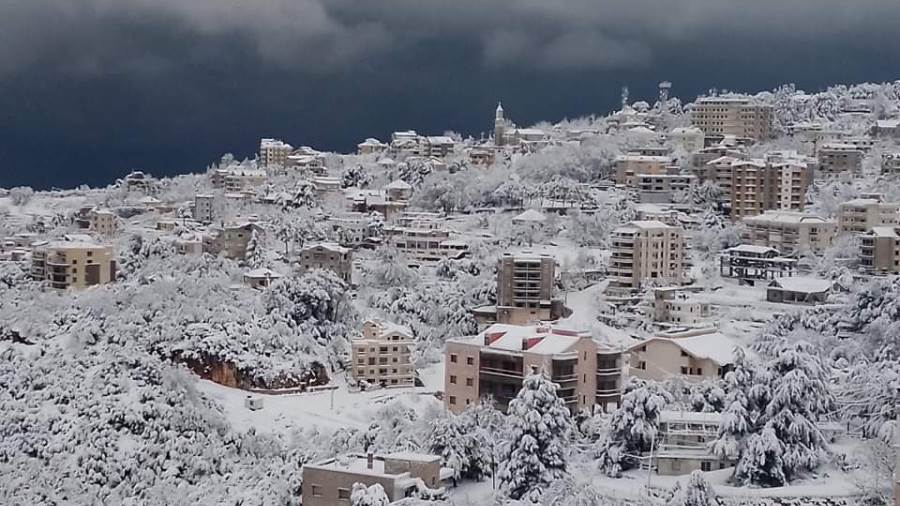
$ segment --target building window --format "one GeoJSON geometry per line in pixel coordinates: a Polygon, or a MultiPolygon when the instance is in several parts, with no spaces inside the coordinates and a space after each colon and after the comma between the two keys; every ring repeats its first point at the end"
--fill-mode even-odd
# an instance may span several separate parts
{"type": "Polygon", "coordinates": [[[457,382],[457,378],[455,375],[451,375],[449,378],[450,385],[451,384],[456,384],[457,382]]]}
{"type": "Polygon", "coordinates": [[[466,386],[468,386],[470,387],[474,385],[474,379],[472,378],[466,378],[466,386]]]}
{"type": "Polygon", "coordinates": [[[342,488],[338,488],[338,499],[340,499],[349,500],[351,496],[351,493],[349,489],[342,488]]]}
{"type": "Polygon", "coordinates": [[[456,405],[456,397],[454,396],[449,396],[449,404],[452,405],[456,405]]]}
{"type": "Polygon", "coordinates": [[[703,461],[705,462],[701,462],[701,470],[705,472],[707,471],[711,471],[711,463],[707,461],[703,461]]]}
{"type": "Polygon", "coordinates": [[[450,357],[450,362],[453,363],[457,363],[457,355],[455,354],[451,354],[450,357]]]}
{"type": "Polygon", "coordinates": [[[317,485],[313,485],[311,486],[312,490],[312,496],[315,497],[322,497],[323,495],[321,486],[317,485]]]}
{"type": "Polygon", "coordinates": [[[681,369],[681,374],[685,375],[688,374],[688,368],[684,366],[682,366],[681,369]]]}
{"type": "Polygon", "coordinates": [[[646,362],[644,361],[639,361],[638,366],[638,368],[642,370],[646,370],[646,362]]]}
{"type": "Polygon", "coordinates": [[[467,365],[474,365],[474,358],[470,356],[468,357],[466,357],[466,361],[467,365]]]}

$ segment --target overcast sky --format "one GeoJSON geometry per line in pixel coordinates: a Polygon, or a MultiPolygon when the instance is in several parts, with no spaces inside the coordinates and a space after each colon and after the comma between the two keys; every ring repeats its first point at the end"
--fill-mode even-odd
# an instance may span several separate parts
{"type": "Polygon", "coordinates": [[[491,128],[495,103],[502,98],[508,116],[520,124],[607,112],[618,103],[621,86],[629,85],[634,99],[653,99],[657,81],[672,80],[674,94],[689,100],[712,87],[756,91],[789,82],[813,91],[834,83],[900,79],[900,51],[896,50],[900,12],[899,0],[261,0],[0,0],[0,186],[105,184],[135,168],[159,175],[201,170],[224,151],[250,157],[262,135],[280,137],[293,144],[348,151],[368,135],[386,139],[393,130],[413,128],[423,133],[442,133],[446,128],[474,135],[491,128]]]}

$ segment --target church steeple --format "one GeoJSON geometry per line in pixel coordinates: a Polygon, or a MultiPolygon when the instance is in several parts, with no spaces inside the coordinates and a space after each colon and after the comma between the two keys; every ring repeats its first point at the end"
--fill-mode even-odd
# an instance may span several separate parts
{"type": "Polygon", "coordinates": [[[504,111],[502,105],[499,101],[496,109],[494,135],[494,142],[495,146],[502,146],[504,143],[504,139],[507,122],[504,117],[504,111]]]}

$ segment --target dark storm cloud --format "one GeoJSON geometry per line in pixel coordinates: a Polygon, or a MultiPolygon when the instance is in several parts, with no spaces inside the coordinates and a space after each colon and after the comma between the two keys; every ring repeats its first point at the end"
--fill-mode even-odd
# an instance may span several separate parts
{"type": "Polygon", "coordinates": [[[294,143],[347,151],[365,136],[385,137],[392,129],[413,128],[436,134],[450,128],[475,135],[491,127],[493,103],[502,98],[511,116],[521,123],[604,111],[615,104],[622,84],[632,85],[633,97],[652,98],[656,81],[670,78],[681,96],[688,99],[711,87],[753,90],[790,82],[817,89],[835,82],[897,79],[900,54],[895,48],[900,5],[898,0],[377,0],[0,0],[0,184],[73,185],[79,182],[104,183],[134,167],[160,174],[200,169],[222,151],[251,155],[259,136],[281,136],[294,143]]]}
{"type": "Polygon", "coordinates": [[[556,1],[536,0],[127,0],[6,0],[0,20],[0,70],[8,73],[63,53],[68,59],[54,62],[70,72],[164,71],[167,62],[154,48],[122,45],[118,26],[151,24],[179,26],[198,37],[242,37],[249,41],[262,61],[314,73],[346,71],[347,64],[389,60],[397,52],[416,51],[417,45],[437,40],[447,44],[469,44],[478,62],[490,66],[530,67],[539,70],[642,67],[651,63],[662,47],[725,33],[734,41],[747,37],[783,38],[798,43],[814,43],[822,39],[896,28],[900,18],[900,3],[895,0],[824,0],[802,1],[768,0],[575,0],[556,1]]]}

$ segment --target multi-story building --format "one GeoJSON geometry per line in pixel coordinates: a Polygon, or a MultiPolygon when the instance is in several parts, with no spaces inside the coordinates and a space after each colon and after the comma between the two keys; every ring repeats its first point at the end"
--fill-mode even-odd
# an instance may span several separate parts
{"type": "Polygon", "coordinates": [[[69,289],[81,289],[92,286],[114,282],[116,274],[116,261],[111,247],[90,242],[61,241],[42,244],[32,251],[32,277],[37,280],[48,281],[51,287],[62,290],[69,289]]]}
{"type": "Polygon", "coordinates": [[[292,153],[294,148],[289,144],[277,139],[269,138],[263,138],[260,142],[258,161],[259,166],[265,168],[273,167],[283,168],[287,166],[287,157],[292,153]]]}
{"type": "Polygon", "coordinates": [[[211,176],[211,181],[214,187],[224,189],[225,192],[232,193],[238,193],[249,192],[265,183],[267,176],[266,172],[262,170],[242,169],[216,169],[211,176]]]}
{"type": "Polygon", "coordinates": [[[614,229],[612,236],[612,253],[610,269],[612,280],[610,287],[619,290],[636,290],[648,283],[661,284],[679,284],[684,281],[685,272],[684,241],[682,228],[670,226],[658,221],[634,221],[614,229]]]}
{"type": "Polygon", "coordinates": [[[388,146],[384,143],[374,138],[367,138],[366,140],[358,144],[358,154],[362,155],[371,154],[375,154],[383,152],[387,150],[388,146]]]}
{"type": "Polygon", "coordinates": [[[881,168],[881,173],[886,175],[891,174],[896,174],[900,173],[900,152],[896,153],[886,153],[882,155],[881,168]]]}
{"type": "Polygon", "coordinates": [[[808,213],[785,211],[767,211],[757,216],[744,217],[743,222],[745,229],[742,239],[744,243],[759,246],[773,247],[784,255],[796,254],[806,251],[819,252],[830,246],[837,229],[836,221],[808,213]]]}
{"type": "Polygon", "coordinates": [[[300,269],[306,271],[314,269],[323,269],[331,271],[346,283],[351,284],[353,259],[352,252],[349,248],[343,247],[333,243],[317,243],[304,246],[300,251],[297,258],[300,269]]]}
{"type": "Polygon", "coordinates": [[[386,185],[383,189],[387,200],[394,202],[407,201],[412,195],[413,187],[408,183],[400,179],[398,179],[386,185]]]}
{"type": "Polygon", "coordinates": [[[722,469],[734,465],[734,461],[722,460],[710,451],[710,443],[717,438],[722,419],[722,413],[702,413],[686,411],[661,411],[659,418],[659,440],[658,450],[655,455],[657,471],[659,475],[685,475],[697,470],[705,472],[722,469]]]}
{"type": "Polygon", "coordinates": [[[707,329],[700,329],[675,337],[654,337],[633,345],[629,349],[630,364],[629,375],[646,380],[661,381],[676,377],[691,381],[700,381],[723,377],[733,364],[733,352],[736,342],[721,333],[707,329]]]}
{"type": "Polygon", "coordinates": [[[243,278],[244,283],[251,288],[260,289],[267,288],[274,282],[284,277],[279,273],[267,268],[259,268],[244,273],[243,278]]]}
{"type": "Polygon", "coordinates": [[[861,235],[860,254],[860,264],[865,271],[872,274],[883,274],[900,273],[900,227],[883,226],[874,227],[868,232],[861,235]]]}
{"type": "Polygon", "coordinates": [[[112,236],[118,231],[118,218],[116,214],[107,209],[98,209],[94,208],[89,213],[89,230],[94,233],[103,236],[112,236]]]}
{"type": "Polygon", "coordinates": [[[214,254],[222,254],[229,259],[241,260],[246,258],[249,245],[254,234],[262,234],[262,228],[254,223],[247,222],[228,225],[218,231],[206,248],[207,251],[214,254]]]}
{"type": "Polygon", "coordinates": [[[326,174],[326,159],[325,154],[307,146],[303,146],[293,151],[286,159],[287,167],[295,171],[303,171],[322,176],[326,174]]]}
{"type": "Polygon", "coordinates": [[[696,325],[705,321],[711,314],[710,303],[700,300],[686,292],[679,287],[654,288],[653,316],[654,322],[682,325],[696,325]]]}
{"type": "Polygon", "coordinates": [[[736,97],[707,97],[696,100],[691,111],[691,124],[703,131],[706,136],[715,135],[731,135],[741,138],[748,138],[758,141],[771,137],[773,125],[773,106],[755,103],[748,98],[736,97]]]}
{"type": "Polygon", "coordinates": [[[350,212],[326,218],[329,228],[329,239],[343,246],[353,248],[374,245],[377,239],[381,234],[382,221],[364,213],[350,212]]]}
{"type": "Polygon", "coordinates": [[[732,174],[730,202],[732,219],[739,219],[750,216],[755,216],[769,210],[802,210],[805,204],[806,193],[813,176],[813,169],[801,161],[782,160],[749,159],[732,161],[732,174]]]}
{"type": "Polygon", "coordinates": [[[405,452],[380,456],[372,454],[351,454],[304,465],[302,469],[302,505],[307,506],[350,506],[353,487],[357,482],[369,487],[378,484],[382,486],[388,499],[392,504],[396,501],[428,492],[422,488],[434,490],[441,488],[441,460],[439,456],[405,452]]]}
{"type": "Polygon", "coordinates": [[[894,118],[890,119],[878,120],[872,130],[872,132],[876,137],[889,138],[900,138],[900,118],[894,118]]]}
{"type": "Polygon", "coordinates": [[[445,347],[445,383],[444,402],[447,409],[457,413],[487,397],[491,397],[499,409],[505,410],[521,389],[524,377],[540,370],[559,386],[557,393],[573,413],[580,409],[597,407],[606,410],[618,407],[622,390],[625,359],[621,351],[601,343],[591,337],[590,332],[567,330],[543,323],[535,326],[521,326],[501,324],[493,324],[476,336],[448,340],[445,347]]]}
{"type": "Polygon", "coordinates": [[[619,155],[614,161],[615,173],[615,183],[629,186],[635,186],[634,176],[638,174],[649,175],[661,175],[677,173],[678,168],[674,164],[674,160],[668,156],[633,154],[619,155]]]}
{"type": "Polygon", "coordinates": [[[451,154],[454,150],[456,143],[452,137],[446,136],[429,136],[425,138],[424,147],[424,156],[429,157],[443,158],[451,154]]]}
{"type": "Polygon", "coordinates": [[[633,175],[634,187],[638,195],[638,201],[642,203],[670,203],[674,201],[675,195],[688,189],[696,180],[696,176],[688,174],[637,174],[633,175]]]}
{"type": "Polygon", "coordinates": [[[505,253],[498,261],[497,276],[497,322],[521,325],[533,321],[545,321],[551,319],[551,312],[556,262],[552,256],[535,254],[525,252],[520,254],[505,253]]]}
{"type": "Polygon", "coordinates": [[[155,192],[156,188],[156,182],[153,177],[141,171],[134,171],[125,176],[121,181],[121,185],[127,192],[135,192],[147,194],[155,192]]]}
{"type": "Polygon", "coordinates": [[[721,277],[738,278],[752,286],[757,280],[767,280],[794,275],[797,269],[797,259],[782,257],[776,249],[771,247],[746,244],[742,244],[724,250],[720,255],[720,273],[721,277]]]}
{"type": "Polygon", "coordinates": [[[876,198],[859,198],[840,204],[838,212],[838,224],[840,232],[853,233],[864,233],[877,226],[895,226],[900,224],[900,204],[884,202],[882,197],[876,198]]]}
{"type": "Polygon", "coordinates": [[[827,143],[820,146],[818,150],[818,154],[819,172],[827,175],[834,175],[843,173],[858,174],[862,167],[862,162],[864,155],[863,150],[854,144],[844,143],[827,143]]]}
{"type": "Polygon", "coordinates": [[[416,373],[411,358],[411,353],[414,342],[414,337],[410,328],[381,320],[367,320],[363,325],[361,338],[352,339],[352,375],[357,381],[385,387],[414,386],[416,373]]]}
{"type": "Polygon", "coordinates": [[[452,239],[448,230],[437,228],[429,228],[394,226],[384,227],[385,242],[400,251],[414,263],[427,263],[436,262],[445,259],[458,259],[465,255],[468,250],[468,243],[462,240],[452,239]]]}
{"type": "Polygon", "coordinates": [[[208,194],[197,194],[195,197],[193,211],[193,216],[195,220],[201,223],[208,224],[213,222],[215,218],[214,205],[215,207],[215,196],[208,194]]]}

